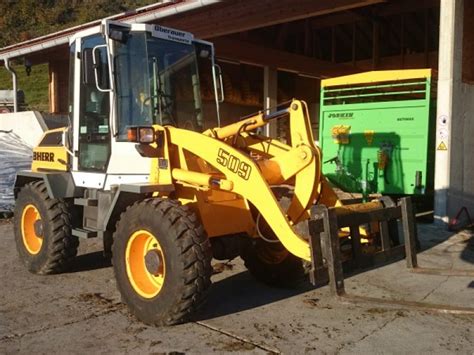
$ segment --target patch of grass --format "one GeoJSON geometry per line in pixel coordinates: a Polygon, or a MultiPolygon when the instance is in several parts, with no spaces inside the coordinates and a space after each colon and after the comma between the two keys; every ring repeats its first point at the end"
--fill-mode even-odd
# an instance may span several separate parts
{"type": "MultiPolygon", "coordinates": [[[[48,88],[49,78],[49,71],[48,64],[33,65],[30,76],[28,77],[22,64],[14,66],[18,77],[18,89],[23,90],[25,96],[26,110],[34,110],[47,112],[49,108],[48,88]]],[[[11,75],[5,68],[0,68],[0,90],[11,90],[13,85],[11,75]]]]}

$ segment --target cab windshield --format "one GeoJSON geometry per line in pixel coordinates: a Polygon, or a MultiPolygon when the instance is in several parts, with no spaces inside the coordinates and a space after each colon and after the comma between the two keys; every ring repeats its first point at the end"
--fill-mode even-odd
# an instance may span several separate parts
{"type": "Polygon", "coordinates": [[[115,49],[114,64],[116,83],[118,135],[118,140],[125,140],[128,126],[133,126],[157,124],[164,125],[170,125],[197,131],[202,131],[208,128],[217,126],[217,114],[214,101],[212,101],[213,110],[207,110],[205,118],[202,90],[214,93],[213,84],[212,63],[212,48],[208,45],[195,42],[191,44],[176,42],[154,37],[146,32],[129,32],[126,43],[120,42],[115,42],[115,49]]]}

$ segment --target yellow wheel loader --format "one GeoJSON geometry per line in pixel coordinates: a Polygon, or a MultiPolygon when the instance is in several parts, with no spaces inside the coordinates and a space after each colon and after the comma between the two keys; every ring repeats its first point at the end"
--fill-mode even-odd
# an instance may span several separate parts
{"type": "MultiPolygon", "coordinates": [[[[290,286],[302,280],[307,272],[315,269],[317,250],[312,249],[308,223],[312,205],[340,206],[340,202],[321,172],[321,152],[314,142],[307,105],[297,99],[279,106],[272,113],[263,111],[229,125],[220,126],[219,104],[223,99],[221,73],[214,61],[214,49],[211,43],[195,39],[190,33],[153,25],[119,23],[105,20],[101,25],[77,34],[70,42],[70,126],[46,132],[34,152],[31,170],[19,172],[16,182],[15,236],[20,257],[30,271],[39,274],[59,273],[67,270],[77,252],[78,239],[102,237],[105,253],[111,254],[117,285],[123,300],[140,320],[149,324],[174,324],[186,320],[204,300],[210,284],[211,258],[228,259],[241,256],[250,272],[258,279],[274,286],[290,286]],[[288,144],[260,134],[261,128],[277,119],[289,119],[288,144]],[[202,99],[203,81],[211,82],[213,96],[212,104],[202,99]]],[[[350,213],[354,210],[375,210],[384,207],[376,201],[347,208],[340,207],[341,213],[350,213]]]]}

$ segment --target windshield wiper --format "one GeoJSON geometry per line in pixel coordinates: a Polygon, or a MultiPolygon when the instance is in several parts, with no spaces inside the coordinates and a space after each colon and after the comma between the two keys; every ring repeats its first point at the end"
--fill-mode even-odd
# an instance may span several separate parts
{"type": "Polygon", "coordinates": [[[157,100],[156,105],[154,108],[155,114],[155,118],[158,113],[160,125],[169,124],[177,126],[176,121],[174,120],[172,112],[173,100],[172,96],[165,93],[162,89],[163,86],[161,82],[161,78],[159,70],[158,61],[157,57],[152,57],[153,69],[153,86],[154,92],[152,96],[154,98],[157,100]],[[169,117],[169,123],[163,122],[163,114],[166,113],[169,117]]]}

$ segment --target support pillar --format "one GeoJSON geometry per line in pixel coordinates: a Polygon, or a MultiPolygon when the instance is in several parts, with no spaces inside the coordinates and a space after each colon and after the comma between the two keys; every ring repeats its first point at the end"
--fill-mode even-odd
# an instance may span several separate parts
{"type": "Polygon", "coordinates": [[[435,221],[443,224],[448,222],[448,194],[451,183],[451,170],[462,168],[453,166],[451,159],[453,152],[453,139],[457,138],[452,136],[453,121],[462,119],[459,106],[456,101],[462,97],[462,88],[461,84],[462,74],[463,12],[463,0],[441,0],[440,19],[439,58],[436,136],[435,173],[435,221]]]}
{"type": "MultiPolygon", "coordinates": [[[[268,113],[274,112],[277,104],[277,83],[278,79],[277,70],[271,67],[265,66],[264,69],[264,110],[269,110],[268,113]]],[[[275,138],[277,137],[277,122],[274,121],[269,124],[265,126],[265,135],[275,138]]]]}
{"type": "Polygon", "coordinates": [[[59,112],[59,108],[58,75],[58,67],[57,62],[49,62],[49,113],[55,113],[59,112]]]}
{"type": "Polygon", "coordinates": [[[69,84],[69,64],[67,60],[53,60],[49,62],[49,112],[56,114],[65,114],[69,112],[68,104],[69,84]]]}

